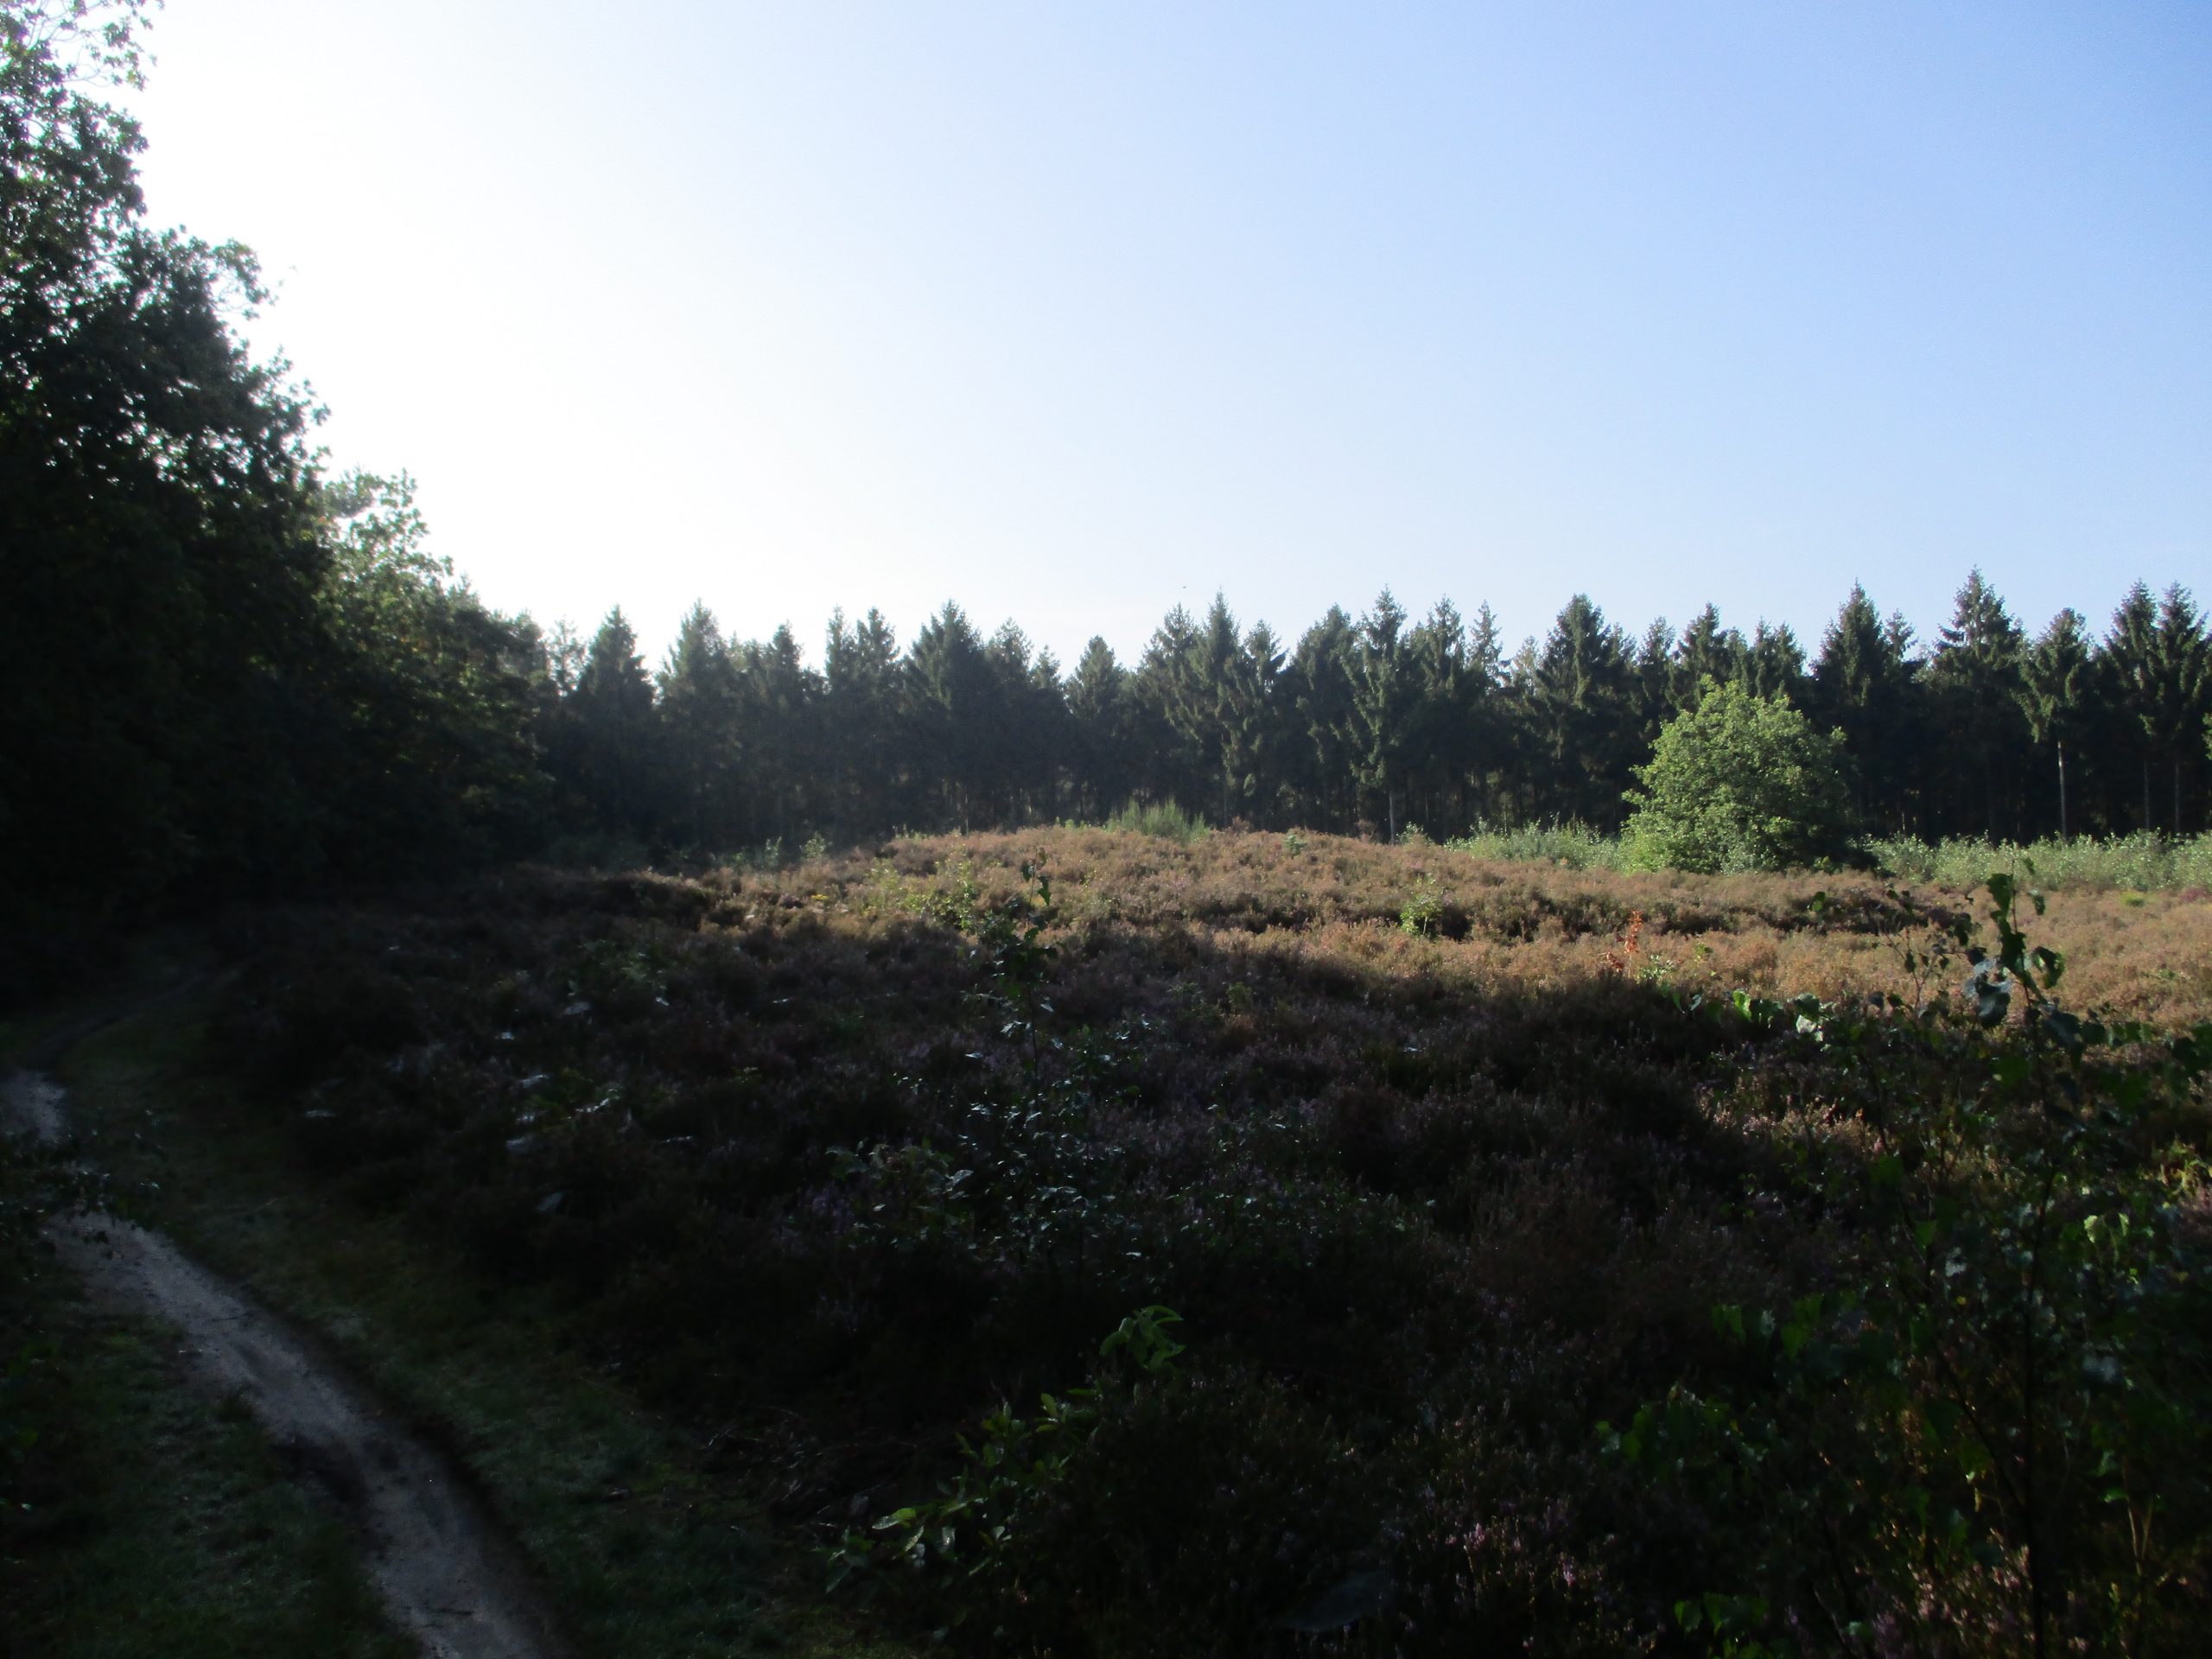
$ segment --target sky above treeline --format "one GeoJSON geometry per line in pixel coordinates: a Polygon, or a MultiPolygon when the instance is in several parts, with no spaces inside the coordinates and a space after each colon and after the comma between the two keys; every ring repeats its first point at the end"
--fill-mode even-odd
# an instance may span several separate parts
{"type": "Polygon", "coordinates": [[[1788,621],[1812,645],[1853,580],[1932,632],[1976,563],[2031,626],[2072,603],[2101,624],[2133,578],[2212,587],[2212,7],[2176,4],[1512,5],[670,3],[640,11],[538,0],[170,0],[154,22],[145,177],[154,219],[255,246],[281,297],[251,328],[257,349],[284,351],[327,405],[334,462],[416,474],[435,542],[496,605],[588,626],[619,601],[656,649],[695,597],[743,638],[790,621],[811,652],[830,609],[881,607],[905,638],[949,597],[987,629],[1009,615],[1069,662],[1093,632],[1134,655],[1166,608],[1225,592],[1240,617],[1295,633],[1333,602],[1491,602],[1515,641],[1584,590],[1630,627],[1719,602],[1728,622],[1788,621]]]}

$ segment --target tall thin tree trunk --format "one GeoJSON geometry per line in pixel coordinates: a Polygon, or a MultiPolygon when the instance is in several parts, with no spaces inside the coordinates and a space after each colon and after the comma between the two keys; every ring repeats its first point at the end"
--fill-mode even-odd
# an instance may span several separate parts
{"type": "Polygon", "coordinates": [[[2143,762],[2143,828],[2146,833],[2154,829],[2151,804],[2150,765],[2146,755],[2143,762]]]}
{"type": "Polygon", "coordinates": [[[2065,759],[2063,739],[2056,742],[2059,791],[2060,819],[2060,836],[2062,842],[2069,839],[2065,759]]]}

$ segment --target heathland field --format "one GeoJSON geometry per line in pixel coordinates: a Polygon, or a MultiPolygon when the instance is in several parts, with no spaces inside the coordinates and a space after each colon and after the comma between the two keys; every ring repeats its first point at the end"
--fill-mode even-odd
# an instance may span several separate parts
{"type": "MultiPolygon", "coordinates": [[[[296,1281],[243,1215],[268,1181],[321,1239],[395,1237],[575,1364],[659,1450],[565,1478],[594,1502],[533,1521],[557,1414],[454,1404],[427,1363],[407,1383],[519,1517],[572,1621],[604,1652],[648,1650],[623,1594],[744,1522],[757,1600],[785,1623],[985,1652],[1101,1655],[1287,1651],[2184,1652],[2212,1610],[2205,1066],[2212,1050],[2212,906],[2202,891],[1967,892],[1859,877],[1624,875],[1314,836],[1212,834],[1191,842],[1067,830],[898,842],[775,871],[677,877],[523,873],[373,906],[257,913],[226,940],[245,965],[169,1059],[195,1105],[147,1132],[173,1149],[157,1216],[232,1268],[349,1329],[356,1349],[423,1347],[420,1309],[296,1281]]],[[[681,1623],[667,1591],[652,1651],[727,1651],[681,1623]]]]}

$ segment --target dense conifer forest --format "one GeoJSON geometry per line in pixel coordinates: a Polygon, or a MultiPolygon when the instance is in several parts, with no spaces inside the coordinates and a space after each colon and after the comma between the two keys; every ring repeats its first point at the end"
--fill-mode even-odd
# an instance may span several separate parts
{"type": "Polygon", "coordinates": [[[1570,599],[1546,634],[1509,652],[1488,606],[1467,620],[1448,600],[1415,620],[1385,591],[1358,617],[1335,607],[1290,644],[1263,623],[1245,630],[1219,596],[1203,616],[1171,611],[1131,664],[1096,637],[1070,672],[1008,620],[986,637],[956,604],[928,620],[906,648],[880,613],[830,619],[817,671],[786,626],[764,642],[727,640],[703,605],[689,613],[658,671],[649,671],[623,614],[609,615],[588,645],[558,633],[526,671],[543,687],[531,746],[543,757],[556,823],[720,848],[823,830],[864,836],[894,826],[985,828],[1106,817],[1128,801],[1176,802],[1217,822],[1388,835],[1409,823],[1453,835],[1477,825],[1567,821],[1618,828],[1624,794],[1667,721],[1697,705],[1708,680],[1789,702],[1846,739],[1847,784],[1867,832],[2025,839],[2053,832],[2193,831],[2203,823],[2207,646],[2203,620],[2186,588],[2133,587],[2101,631],[2071,608],[2031,634],[1977,570],[1959,591],[1955,614],[1927,640],[1854,586],[1812,652],[1786,626],[1736,630],[1710,605],[1680,631],[1662,620],[1631,634],[1584,594],[1570,599]]]}

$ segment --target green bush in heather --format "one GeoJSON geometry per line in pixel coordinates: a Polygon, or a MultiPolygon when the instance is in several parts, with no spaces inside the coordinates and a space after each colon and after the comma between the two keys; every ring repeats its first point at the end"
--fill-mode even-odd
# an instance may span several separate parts
{"type": "Polygon", "coordinates": [[[1853,815],[1845,775],[1845,745],[1840,733],[1823,734],[1784,699],[1759,697],[1740,685],[1707,681],[1700,701],[1662,728],[1650,762],[1637,770],[1642,786],[1625,792],[1634,811],[1624,835],[1630,866],[1705,873],[1830,866],[1850,853],[1853,815]]]}

